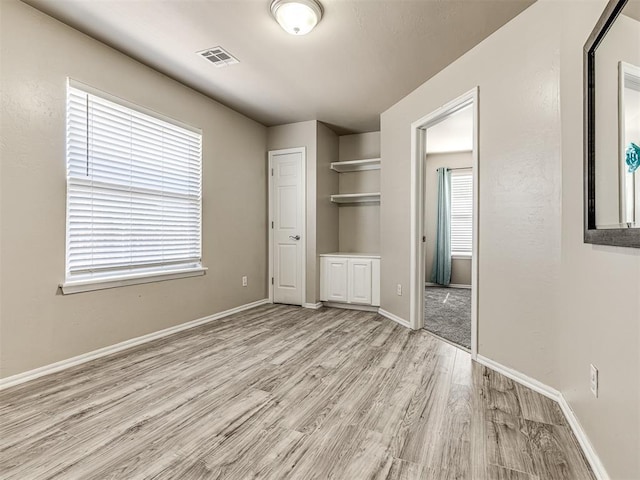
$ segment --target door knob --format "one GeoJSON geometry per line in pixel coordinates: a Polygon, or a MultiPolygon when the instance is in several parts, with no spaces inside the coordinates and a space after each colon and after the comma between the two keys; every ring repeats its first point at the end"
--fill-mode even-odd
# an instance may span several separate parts
{"type": "Polygon", "coordinates": [[[289,238],[295,240],[300,240],[300,235],[294,235],[296,236],[290,235],[289,238]]]}

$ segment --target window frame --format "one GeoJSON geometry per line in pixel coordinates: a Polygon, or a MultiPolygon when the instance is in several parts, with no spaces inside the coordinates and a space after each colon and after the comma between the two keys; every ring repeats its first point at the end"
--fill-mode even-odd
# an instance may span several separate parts
{"type": "MultiPolygon", "coordinates": [[[[462,168],[452,169],[451,173],[452,181],[455,176],[469,176],[470,180],[470,205],[469,216],[470,220],[469,227],[470,238],[469,245],[469,251],[455,251],[452,239],[451,244],[451,259],[470,259],[473,255],[473,197],[473,167],[464,167],[462,168]]],[[[454,200],[453,193],[453,185],[451,188],[451,217],[453,217],[453,204],[454,200]]],[[[453,218],[451,218],[451,233],[453,238],[453,218]]]]}
{"type": "Polygon", "coordinates": [[[74,80],[68,77],[65,98],[65,180],[66,184],[65,195],[66,206],[65,215],[65,281],[59,285],[63,294],[70,294],[96,290],[198,276],[204,275],[208,269],[203,266],[202,238],[203,234],[202,222],[203,218],[202,206],[203,188],[203,179],[202,130],[183,123],[179,121],[74,80]],[[136,269],[132,270],[124,265],[121,270],[117,270],[101,275],[90,275],[70,274],[69,262],[70,246],[70,192],[68,123],[70,114],[68,100],[72,88],[132,111],[152,118],[198,135],[200,144],[199,181],[200,192],[199,199],[199,222],[198,246],[200,259],[192,265],[180,264],[173,268],[169,265],[136,269]]]}

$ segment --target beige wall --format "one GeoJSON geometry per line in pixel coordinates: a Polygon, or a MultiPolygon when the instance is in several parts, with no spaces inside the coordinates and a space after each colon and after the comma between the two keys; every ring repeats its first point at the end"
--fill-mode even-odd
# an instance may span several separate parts
{"type": "Polygon", "coordinates": [[[5,377],[267,297],[266,220],[267,182],[265,160],[266,128],[15,0],[0,1],[1,15],[1,63],[0,67],[2,139],[1,146],[1,235],[0,376],[5,377]],[[203,130],[203,264],[210,269],[204,276],[62,296],[57,288],[65,273],[65,110],[67,76],[203,130]],[[240,276],[248,275],[249,286],[243,289],[240,276]]]}
{"type": "Polygon", "coordinates": [[[409,297],[395,295],[395,283],[409,286],[410,264],[410,124],[472,88],[479,85],[479,353],[560,390],[568,400],[612,478],[621,479],[640,478],[640,321],[640,250],[584,245],[582,238],[582,47],[607,1],[576,2],[541,0],[387,111],[382,114],[382,201],[381,210],[382,308],[408,320],[409,297]],[[589,363],[600,368],[600,398],[594,398],[589,391],[589,363]]]}
{"type": "MultiPolygon", "coordinates": [[[[339,138],[335,132],[319,121],[317,127],[317,162],[316,235],[316,270],[318,277],[320,270],[318,254],[329,253],[338,251],[339,245],[338,225],[339,207],[330,200],[331,195],[338,191],[339,174],[330,168],[330,164],[338,159],[339,138]]],[[[319,279],[316,284],[316,294],[314,303],[320,300],[320,284],[319,279]]]]}
{"type": "Polygon", "coordinates": [[[578,9],[562,8],[561,106],[562,110],[562,267],[558,289],[561,299],[554,336],[556,386],[561,390],[585,429],[612,479],[640,479],[640,350],[640,249],[598,246],[583,243],[582,149],[575,146],[582,144],[582,47],[607,1],[601,0],[578,9]],[[589,366],[591,362],[599,369],[599,397],[595,398],[589,390],[589,366]]]}
{"type": "MultiPolygon", "coordinates": [[[[442,167],[451,168],[457,168],[472,167],[473,158],[471,152],[457,152],[455,153],[444,153],[430,154],[426,155],[425,176],[426,192],[425,197],[425,234],[427,238],[425,281],[429,283],[432,271],[437,229],[437,206],[438,192],[437,169],[442,167]]],[[[471,258],[452,258],[451,283],[455,285],[471,285],[471,258]]]]}
{"type": "Polygon", "coordinates": [[[316,158],[317,152],[317,120],[308,121],[271,127],[267,128],[267,147],[268,151],[299,147],[304,147],[306,151],[306,281],[305,303],[315,303],[317,287],[316,221],[316,188],[317,162],[316,158]]]}
{"type": "Polygon", "coordinates": [[[549,4],[543,1],[535,4],[486,40],[382,114],[382,194],[381,215],[382,277],[381,294],[382,308],[405,319],[409,319],[410,231],[410,193],[411,123],[479,85],[479,210],[479,352],[535,377],[553,383],[550,330],[556,313],[556,289],[560,266],[561,222],[561,183],[559,85],[559,21],[547,18],[549,4]],[[404,285],[405,296],[396,296],[396,283],[404,285]]]}
{"type": "Polygon", "coordinates": [[[372,132],[359,134],[345,135],[339,137],[339,161],[355,160],[373,158],[379,158],[380,154],[380,131],[372,132]]]}
{"type": "Polygon", "coordinates": [[[451,285],[464,285],[471,286],[472,262],[470,258],[452,258],[452,262],[451,285]]]}
{"type": "Polygon", "coordinates": [[[338,153],[338,136],[324,124],[314,120],[271,127],[268,128],[267,145],[268,150],[275,150],[298,147],[306,147],[306,223],[306,286],[305,303],[319,303],[319,254],[338,250],[338,216],[337,207],[330,202],[330,195],[338,191],[338,174],[330,169],[330,163],[336,160],[338,153]]]}
{"type": "MultiPolygon", "coordinates": [[[[380,206],[376,204],[369,205],[344,205],[339,208],[339,251],[344,252],[380,253],[380,206]]],[[[345,161],[380,157],[380,131],[367,133],[341,136],[339,140],[339,161],[345,161]]],[[[363,193],[380,191],[380,169],[371,171],[340,173],[339,178],[339,193],[363,193]]]]}

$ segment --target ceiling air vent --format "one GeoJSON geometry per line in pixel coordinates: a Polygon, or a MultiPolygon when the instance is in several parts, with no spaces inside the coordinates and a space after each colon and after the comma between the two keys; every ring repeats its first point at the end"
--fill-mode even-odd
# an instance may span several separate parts
{"type": "Polygon", "coordinates": [[[197,53],[212,63],[219,68],[239,63],[239,61],[228,52],[221,47],[219,46],[204,50],[197,53]]]}

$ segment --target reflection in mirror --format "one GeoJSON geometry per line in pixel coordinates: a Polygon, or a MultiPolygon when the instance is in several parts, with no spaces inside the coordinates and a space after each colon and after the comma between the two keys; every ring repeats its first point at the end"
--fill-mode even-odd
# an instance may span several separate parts
{"type": "Polygon", "coordinates": [[[621,222],[631,228],[636,228],[640,226],[640,67],[635,66],[624,62],[620,62],[619,73],[620,82],[619,87],[619,102],[620,144],[619,149],[621,153],[620,172],[620,188],[621,222]]]}
{"type": "Polygon", "coordinates": [[[595,186],[596,202],[595,221],[597,229],[625,228],[640,228],[640,1],[628,1],[595,52],[595,186]]]}

